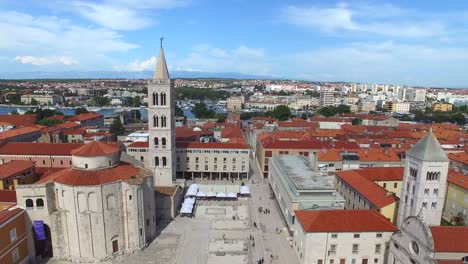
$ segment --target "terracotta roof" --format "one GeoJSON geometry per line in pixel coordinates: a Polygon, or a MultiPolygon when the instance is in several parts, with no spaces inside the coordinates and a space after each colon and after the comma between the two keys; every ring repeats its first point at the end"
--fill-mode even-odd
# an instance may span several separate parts
{"type": "Polygon", "coordinates": [[[365,168],[357,170],[353,170],[357,173],[367,179],[371,181],[403,181],[404,167],[375,167],[373,168],[365,168]]]}
{"type": "Polygon", "coordinates": [[[0,212],[0,225],[7,221],[11,218],[23,212],[24,212],[24,210],[20,208],[15,208],[13,209],[9,209],[1,211],[0,212]]]}
{"type": "Polygon", "coordinates": [[[272,141],[261,141],[264,148],[275,149],[320,149],[336,147],[338,148],[353,149],[358,149],[359,147],[357,143],[353,142],[333,142],[314,140],[292,140],[288,141],[278,140],[274,140],[272,141]]]}
{"type": "Polygon", "coordinates": [[[99,118],[97,117],[102,117],[102,114],[97,113],[93,112],[89,112],[91,113],[85,113],[77,115],[74,116],[67,120],[72,121],[85,121],[90,119],[99,118]]]}
{"type": "Polygon", "coordinates": [[[16,191],[14,190],[0,190],[0,202],[7,203],[15,203],[17,202],[16,195],[16,191]]]}
{"type": "Polygon", "coordinates": [[[466,152],[461,152],[459,153],[452,153],[448,154],[448,158],[451,160],[453,160],[459,162],[463,164],[468,164],[468,153],[466,152]]]}
{"type": "Polygon", "coordinates": [[[241,129],[239,127],[231,126],[225,126],[221,131],[221,137],[224,138],[230,138],[237,137],[235,138],[241,137],[241,138],[243,137],[241,129]]]}
{"type": "Polygon", "coordinates": [[[66,130],[64,131],[64,135],[84,135],[86,133],[86,129],[82,128],[78,129],[72,129],[66,130]]]}
{"type": "Polygon", "coordinates": [[[430,231],[431,229],[432,236],[434,243],[434,250],[437,252],[468,252],[468,226],[430,226],[430,231]]]}
{"type": "Polygon", "coordinates": [[[448,173],[447,181],[451,183],[461,187],[465,189],[466,190],[468,190],[468,175],[464,174],[460,172],[457,172],[453,170],[449,170],[448,173]]]}
{"type": "Polygon", "coordinates": [[[82,170],[71,168],[66,168],[55,173],[49,175],[39,180],[34,184],[43,184],[52,181],[62,184],[73,186],[81,186],[100,185],[120,181],[130,180],[132,176],[137,178],[143,176],[142,173],[144,173],[143,169],[137,168],[132,165],[127,163],[122,162],[117,166],[100,170],[82,170]]]}
{"type": "Polygon", "coordinates": [[[16,127],[25,126],[30,126],[35,124],[37,119],[37,116],[34,114],[26,114],[24,115],[0,115],[0,121],[3,122],[9,123],[18,126],[16,127]]]}
{"type": "Polygon", "coordinates": [[[176,147],[179,148],[197,148],[218,149],[249,149],[248,145],[244,143],[233,143],[215,142],[211,143],[193,142],[176,142],[176,147]]]}
{"type": "Polygon", "coordinates": [[[389,193],[386,189],[371,181],[367,179],[359,174],[358,170],[349,170],[347,171],[342,171],[336,172],[336,176],[346,183],[364,198],[374,205],[377,208],[382,208],[399,200],[393,193],[389,193]]]}
{"type": "Polygon", "coordinates": [[[178,187],[172,186],[158,186],[154,188],[155,191],[165,195],[169,195],[170,196],[174,194],[176,192],[177,188],[178,187]]]}
{"type": "Polygon", "coordinates": [[[7,163],[5,163],[0,165],[0,179],[7,178],[15,175],[28,169],[32,169],[35,165],[33,162],[24,160],[14,160],[7,163]]]}
{"type": "Polygon", "coordinates": [[[66,118],[65,117],[64,115],[53,115],[55,116],[51,116],[45,119],[52,120],[57,120],[62,121],[66,118]]]}
{"type": "Polygon", "coordinates": [[[107,144],[97,141],[91,141],[91,142],[84,145],[83,146],[72,151],[71,154],[75,156],[90,157],[104,155],[108,155],[119,151],[120,149],[121,148],[111,145],[107,144]]]}
{"type": "Polygon", "coordinates": [[[127,146],[129,148],[147,148],[149,147],[149,143],[148,141],[145,141],[141,142],[134,142],[127,146]]]}
{"type": "Polygon", "coordinates": [[[0,133],[0,140],[8,139],[13,138],[22,135],[24,135],[39,132],[40,132],[40,129],[35,127],[20,127],[22,128],[18,128],[11,130],[10,130],[3,132],[0,133]]]}
{"type": "Polygon", "coordinates": [[[41,143],[19,142],[9,142],[0,147],[0,155],[50,155],[71,156],[71,151],[78,148],[83,146],[85,144],[79,143],[41,143]]]}
{"type": "Polygon", "coordinates": [[[282,121],[278,122],[278,127],[301,127],[316,128],[320,125],[319,124],[315,122],[308,122],[302,119],[301,120],[303,121],[282,121]]]}
{"type": "Polygon", "coordinates": [[[326,210],[310,211],[301,210],[299,211],[294,211],[297,218],[301,224],[305,232],[394,232],[399,229],[378,212],[373,210],[326,210]]]}
{"type": "Polygon", "coordinates": [[[351,118],[343,117],[324,117],[317,115],[314,116],[308,119],[311,121],[326,122],[344,122],[351,123],[352,121],[352,119],[351,118]]]}

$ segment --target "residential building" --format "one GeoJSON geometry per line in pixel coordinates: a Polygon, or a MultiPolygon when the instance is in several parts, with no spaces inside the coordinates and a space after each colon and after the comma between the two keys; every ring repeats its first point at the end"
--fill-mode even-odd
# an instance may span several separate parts
{"type": "Polygon", "coordinates": [[[362,264],[370,264],[374,263],[379,264],[385,263],[386,254],[388,243],[392,234],[396,231],[398,231],[397,227],[390,222],[377,212],[372,210],[330,210],[308,211],[301,210],[295,212],[297,219],[294,225],[294,233],[292,241],[292,247],[301,264],[341,264],[345,263],[362,264]]]}
{"type": "Polygon", "coordinates": [[[322,87],[320,91],[319,106],[322,107],[330,106],[334,105],[335,100],[334,99],[334,88],[324,87],[322,87]]]}
{"type": "Polygon", "coordinates": [[[426,89],[409,89],[407,92],[407,100],[410,101],[416,101],[425,102],[426,100],[426,89]]]}
{"type": "Polygon", "coordinates": [[[39,105],[53,105],[60,104],[62,101],[62,97],[58,95],[42,94],[28,94],[26,95],[22,95],[21,98],[21,102],[25,104],[31,104],[34,99],[39,105]]]}
{"type": "Polygon", "coordinates": [[[468,175],[460,172],[450,171],[447,180],[447,193],[445,201],[445,205],[443,211],[443,219],[454,224],[462,224],[468,227],[468,175]]]}
{"type": "Polygon", "coordinates": [[[19,142],[32,142],[36,141],[40,138],[41,134],[41,130],[39,128],[35,127],[21,127],[19,128],[3,132],[0,133],[0,141],[19,142]]]}
{"type": "Polygon", "coordinates": [[[396,215],[398,208],[398,197],[393,193],[373,181],[368,179],[359,173],[360,170],[352,170],[348,171],[336,172],[336,189],[345,200],[344,208],[347,210],[360,210],[364,209],[369,210],[374,210],[380,213],[387,219],[393,223],[396,223],[396,215]]]}
{"type": "Polygon", "coordinates": [[[447,155],[450,160],[450,168],[456,171],[463,172],[461,173],[468,174],[468,152],[464,151],[466,152],[451,153],[447,155]]]}
{"type": "Polygon", "coordinates": [[[28,184],[32,183],[36,180],[35,175],[34,168],[35,170],[35,165],[33,162],[25,160],[14,160],[6,163],[0,164],[0,190],[14,190],[17,185],[22,184],[28,184]]]}
{"type": "Polygon", "coordinates": [[[453,106],[452,104],[442,103],[436,103],[432,105],[432,109],[434,112],[437,111],[443,112],[452,111],[453,106]]]}
{"type": "Polygon", "coordinates": [[[0,115],[0,122],[4,122],[13,125],[18,128],[21,127],[25,127],[34,126],[37,120],[37,115],[33,114],[15,115],[11,115],[5,114],[7,115],[0,115]]]}
{"type": "Polygon", "coordinates": [[[269,159],[269,171],[268,173],[269,183],[278,204],[284,220],[287,224],[289,230],[293,231],[293,227],[296,220],[295,210],[319,210],[344,209],[344,200],[334,187],[334,177],[323,177],[318,173],[310,162],[308,158],[300,155],[275,155],[269,159]]]}
{"type": "Polygon", "coordinates": [[[80,127],[100,127],[104,126],[104,116],[101,114],[93,112],[89,112],[91,113],[84,113],[77,115],[74,116],[68,119],[68,121],[74,122],[80,125],[80,127]]]}
{"type": "Polygon", "coordinates": [[[311,117],[309,120],[313,122],[318,122],[320,130],[321,129],[340,129],[342,125],[348,124],[350,125],[352,124],[352,120],[351,118],[333,117],[322,117],[318,115],[311,117]]]}
{"type": "Polygon", "coordinates": [[[396,152],[390,149],[383,149],[354,149],[349,150],[337,149],[324,149],[318,152],[318,158],[317,162],[319,170],[322,174],[332,176],[337,172],[340,171],[350,170],[362,168],[383,167],[401,167],[405,164],[403,162],[396,152]]]}
{"type": "Polygon", "coordinates": [[[175,117],[174,82],[170,79],[164,54],[163,48],[161,43],[159,54],[153,79],[149,80],[148,85],[148,97],[150,101],[148,106],[149,134],[150,141],[149,152],[151,163],[151,167],[154,172],[154,182],[155,186],[172,186],[176,178],[176,172],[175,168],[176,164],[175,127],[175,117]]]}
{"type": "Polygon", "coordinates": [[[0,263],[5,264],[28,263],[35,263],[34,245],[30,226],[27,221],[27,215],[23,209],[13,207],[6,210],[0,211],[0,253],[1,251],[0,259],[0,263]]]}
{"type": "Polygon", "coordinates": [[[401,224],[400,231],[393,234],[390,240],[387,261],[387,263],[394,264],[462,264],[468,262],[468,227],[448,226],[431,226],[426,224],[425,221],[417,216],[408,216],[401,224]]]}
{"type": "Polygon", "coordinates": [[[449,160],[443,149],[430,129],[423,138],[406,153],[405,169],[401,194],[401,201],[399,206],[397,226],[401,226],[406,218],[410,216],[417,216],[421,218],[423,222],[429,225],[440,225],[447,188],[447,177],[449,160]]]}
{"type": "Polygon", "coordinates": [[[236,97],[231,97],[227,98],[226,103],[226,107],[228,111],[242,111],[243,98],[239,96],[234,96],[236,97]]]}
{"type": "Polygon", "coordinates": [[[358,103],[358,112],[367,113],[371,112],[376,110],[376,104],[372,102],[362,102],[358,103]]]}
{"type": "Polygon", "coordinates": [[[17,200],[16,199],[16,191],[14,190],[0,190],[0,211],[5,210],[11,207],[16,205],[17,200]]]}
{"type": "Polygon", "coordinates": [[[392,113],[409,113],[410,109],[410,103],[408,102],[393,102],[389,101],[391,102],[386,102],[384,107],[385,107],[386,110],[392,113]]]}
{"type": "Polygon", "coordinates": [[[43,243],[43,247],[39,248],[37,254],[41,254],[45,257],[52,257],[69,260],[73,262],[96,262],[109,259],[122,254],[129,254],[146,247],[147,243],[155,238],[156,232],[156,213],[154,196],[152,172],[136,165],[121,161],[121,152],[119,147],[94,141],[72,151],[72,166],[47,175],[33,184],[16,186],[18,206],[25,209],[34,226],[35,233],[44,233],[43,238],[36,236],[36,243],[43,243]]]}

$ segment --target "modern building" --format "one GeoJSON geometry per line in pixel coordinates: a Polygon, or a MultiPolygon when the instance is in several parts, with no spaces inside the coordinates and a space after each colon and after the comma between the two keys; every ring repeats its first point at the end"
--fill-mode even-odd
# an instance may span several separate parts
{"type": "Polygon", "coordinates": [[[423,138],[406,153],[405,169],[399,207],[397,225],[401,226],[406,218],[410,216],[417,216],[421,218],[423,222],[429,225],[440,225],[447,188],[447,176],[449,164],[449,160],[443,149],[430,129],[423,138]]]}
{"type": "Polygon", "coordinates": [[[443,112],[452,111],[453,106],[452,104],[442,103],[436,103],[432,105],[432,110],[434,111],[438,111],[443,112]]]}
{"type": "Polygon", "coordinates": [[[58,95],[40,94],[29,94],[25,95],[21,95],[21,102],[25,104],[31,104],[34,100],[40,105],[53,105],[60,104],[62,101],[62,97],[58,95]]]}
{"type": "Polygon", "coordinates": [[[386,102],[384,108],[388,111],[392,113],[409,113],[411,104],[408,102],[393,102],[389,101],[391,102],[386,102]]]}
{"type": "Polygon", "coordinates": [[[14,190],[17,185],[24,184],[28,184],[32,183],[36,180],[35,175],[34,168],[35,170],[35,165],[32,161],[22,160],[14,160],[0,165],[0,190],[14,190]]]}
{"type": "Polygon", "coordinates": [[[289,230],[293,231],[294,224],[296,220],[295,210],[321,210],[344,209],[344,200],[334,187],[334,177],[324,177],[320,175],[306,157],[299,155],[275,155],[269,159],[269,182],[284,219],[288,226],[289,230]]]}
{"type": "Polygon", "coordinates": [[[324,107],[334,105],[335,100],[334,99],[334,88],[322,87],[320,91],[319,105],[320,107],[324,107]]]}
{"type": "Polygon", "coordinates": [[[154,180],[153,182],[155,186],[172,186],[176,178],[176,157],[175,134],[175,111],[174,88],[174,82],[170,79],[164,54],[163,48],[161,43],[159,54],[153,79],[149,80],[148,85],[148,97],[150,102],[148,106],[149,134],[149,154],[151,157],[151,167],[154,174],[154,180]]]}
{"type": "Polygon", "coordinates": [[[119,147],[94,141],[72,151],[72,166],[58,171],[45,176],[33,184],[16,186],[18,206],[25,209],[34,226],[35,232],[45,234],[42,238],[35,236],[36,243],[44,243],[37,253],[74,262],[95,262],[110,259],[117,255],[133,253],[144,248],[149,241],[153,240],[156,234],[156,214],[152,172],[143,168],[121,160],[121,151],[119,147]]]}
{"type": "Polygon", "coordinates": [[[467,263],[468,259],[468,227],[448,226],[431,226],[426,224],[420,217],[414,216],[409,216],[401,223],[400,230],[392,235],[390,240],[388,254],[387,263],[392,264],[460,264],[467,263]]]}
{"type": "Polygon", "coordinates": [[[31,227],[27,220],[27,215],[23,209],[13,207],[6,210],[0,211],[0,263],[5,264],[28,263],[36,263],[35,259],[33,238],[32,236],[31,227]]]}
{"type": "Polygon", "coordinates": [[[381,264],[385,263],[387,248],[391,235],[399,229],[377,212],[372,210],[320,210],[318,211],[296,211],[297,220],[294,225],[294,233],[292,241],[292,247],[301,264],[344,264],[348,263],[355,264],[381,264]]]}
{"type": "Polygon", "coordinates": [[[409,89],[406,94],[408,102],[409,101],[414,101],[425,102],[426,100],[426,89],[409,89]]]}

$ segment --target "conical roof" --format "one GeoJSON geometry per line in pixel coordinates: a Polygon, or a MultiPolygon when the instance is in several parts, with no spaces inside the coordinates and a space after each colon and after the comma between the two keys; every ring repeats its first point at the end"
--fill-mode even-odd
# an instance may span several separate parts
{"type": "Polygon", "coordinates": [[[153,78],[155,80],[169,80],[169,75],[163,49],[162,46],[161,46],[159,54],[157,61],[155,72],[153,78]]]}
{"type": "Polygon", "coordinates": [[[408,151],[407,154],[418,159],[425,161],[450,161],[439,143],[437,139],[432,132],[432,129],[430,129],[423,138],[408,151]]]}
{"type": "Polygon", "coordinates": [[[120,151],[119,147],[118,146],[106,144],[98,141],[90,141],[92,142],[86,144],[83,146],[72,151],[71,153],[73,156],[90,157],[98,156],[107,155],[120,151]]]}

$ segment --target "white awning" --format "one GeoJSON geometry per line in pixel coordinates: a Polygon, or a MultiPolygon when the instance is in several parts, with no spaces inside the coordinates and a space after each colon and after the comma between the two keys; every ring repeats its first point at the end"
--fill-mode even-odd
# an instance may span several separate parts
{"type": "Polygon", "coordinates": [[[201,191],[199,191],[196,195],[196,197],[206,197],[207,195],[207,194],[201,191]]]}
{"type": "Polygon", "coordinates": [[[220,192],[216,194],[216,197],[219,198],[226,198],[226,193],[222,192],[220,192]]]}
{"type": "Polygon", "coordinates": [[[250,190],[248,186],[241,186],[240,189],[240,194],[250,194],[250,190]]]}
{"type": "Polygon", "coordinates": [[[216,193],[212,192],[209,192],[207,195],[207,197],[216,197],[216,193]]]}
{"type": "Polygon", "coordinates": [[[227,194],[227,198],[237,198],[237,193],[230,192],[228,193],[227,194]]]}
{"type": "Polygon", "coordinates": [[[187,214],[192,213],[193,209],[193,205],[185,205],[185,207],[183,203],[181,210],[180,209],[180,213],[185,214],[187,214]]]}

